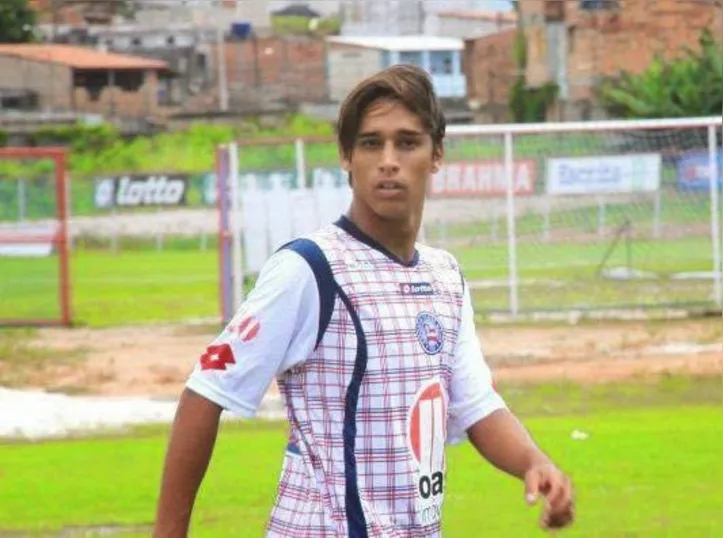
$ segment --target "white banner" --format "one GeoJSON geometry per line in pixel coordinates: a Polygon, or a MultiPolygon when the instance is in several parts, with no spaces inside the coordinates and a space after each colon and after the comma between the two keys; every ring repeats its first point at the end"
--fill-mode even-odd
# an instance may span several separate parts
{"type": "Polygon", "coordinates": [[[656,153],[612,156],[598,156],[567,158],[551,158],[547,160],[546,193],[553,195],[622,193],[643,192],[652,192],[659,189],[661,180],[661,155],[656,153]]]}

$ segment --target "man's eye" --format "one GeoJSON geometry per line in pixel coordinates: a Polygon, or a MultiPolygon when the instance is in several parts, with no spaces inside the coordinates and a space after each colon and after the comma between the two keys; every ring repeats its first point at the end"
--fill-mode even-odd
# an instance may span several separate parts
{"type": "Polygon", "coordinates": [[[374,139],[364,139],[360,141],[359,145],[364,148],[375,148],[379,146],[379,141],[374,139]]]}
{"type": "Polygon", "coordinates": [[[414,139],[403,139],[399,142],[399,146],[405,149],[412,149],[418,146],[418,141],[414,139]]]}

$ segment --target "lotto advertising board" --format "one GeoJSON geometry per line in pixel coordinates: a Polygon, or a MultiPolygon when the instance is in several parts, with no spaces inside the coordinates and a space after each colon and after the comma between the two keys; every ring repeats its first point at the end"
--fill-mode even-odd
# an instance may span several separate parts
{"type": "Polygon", "coordinates": [[[178,206],[185,205],[189,182],[188,176],[184,174],[162,174],[144,175],[134,174],[118,176],[97,178],[95,184],[94,203],[99,208],[124,207],[128,208],[146,206],[178,206]]]}

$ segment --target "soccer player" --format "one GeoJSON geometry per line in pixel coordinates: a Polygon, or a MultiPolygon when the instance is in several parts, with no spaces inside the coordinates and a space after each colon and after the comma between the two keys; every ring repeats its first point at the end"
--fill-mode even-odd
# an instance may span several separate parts
{"type": "MultiPolygon", "coordinates": [[[[182,393],[166,457],[154,537],[185,537],[197,493],[210,460],[222,409],[250,418],[275,377],[283,398],[290,426],[287,446],[278,448],[283,467],[275,500],[266,530],[268,537],[426,538],[441,535],[442,504],[447,489],[445,444],[467,439],[489,463],[521,480],[528,504],[544,497],[541,525],[549,529],[567,526],[573,519],[572,483],[537,446],[497,392],[477,339],[469,288],[453,255],[417,243],[428,182],[442,164],[445,121],[428,75],[412,66],[393,66],[361,82],[342,104],[338,124],[338,142],[343,169],[348,171],[353,197],[348,213],[314,233],[283,246],[266,263],[254,288],[231,322],[201,356],[182,393]]],[[[239,466],[253,464],[241,458],[239,466]]]]}

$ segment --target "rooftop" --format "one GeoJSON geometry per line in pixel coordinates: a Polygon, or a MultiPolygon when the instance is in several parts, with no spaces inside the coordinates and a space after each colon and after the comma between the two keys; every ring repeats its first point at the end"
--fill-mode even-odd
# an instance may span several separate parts
{"type": "Polygon", "coordinates": [[[516,23],[518,18],[516,13],[513,11],[501,11],[469,10],[448,10],[437,12],[437,17],[448,18],[453,18],[474,20],[496,22],[516,23]]]}
{"type": "Polygon", "coordinates": [[[53,63],[67,66],[76,69],[116,70],[129,69],[164,70],[169,69],[169,64],[162,61],[121,54],[103,52],[96,49],[69,45],[49,44],[1,44],[0,49],[0,56],[11,56],[32,61],[53,63]]]}
{"type": "Polygon", "coordinates": [[[443,37],[420,35],[412,36],[330,36],[325,39],[330,43],[401,52],[406,51],[439,51],[464,50],[464,43],[462,39],[447,37],[443,37]]]}

